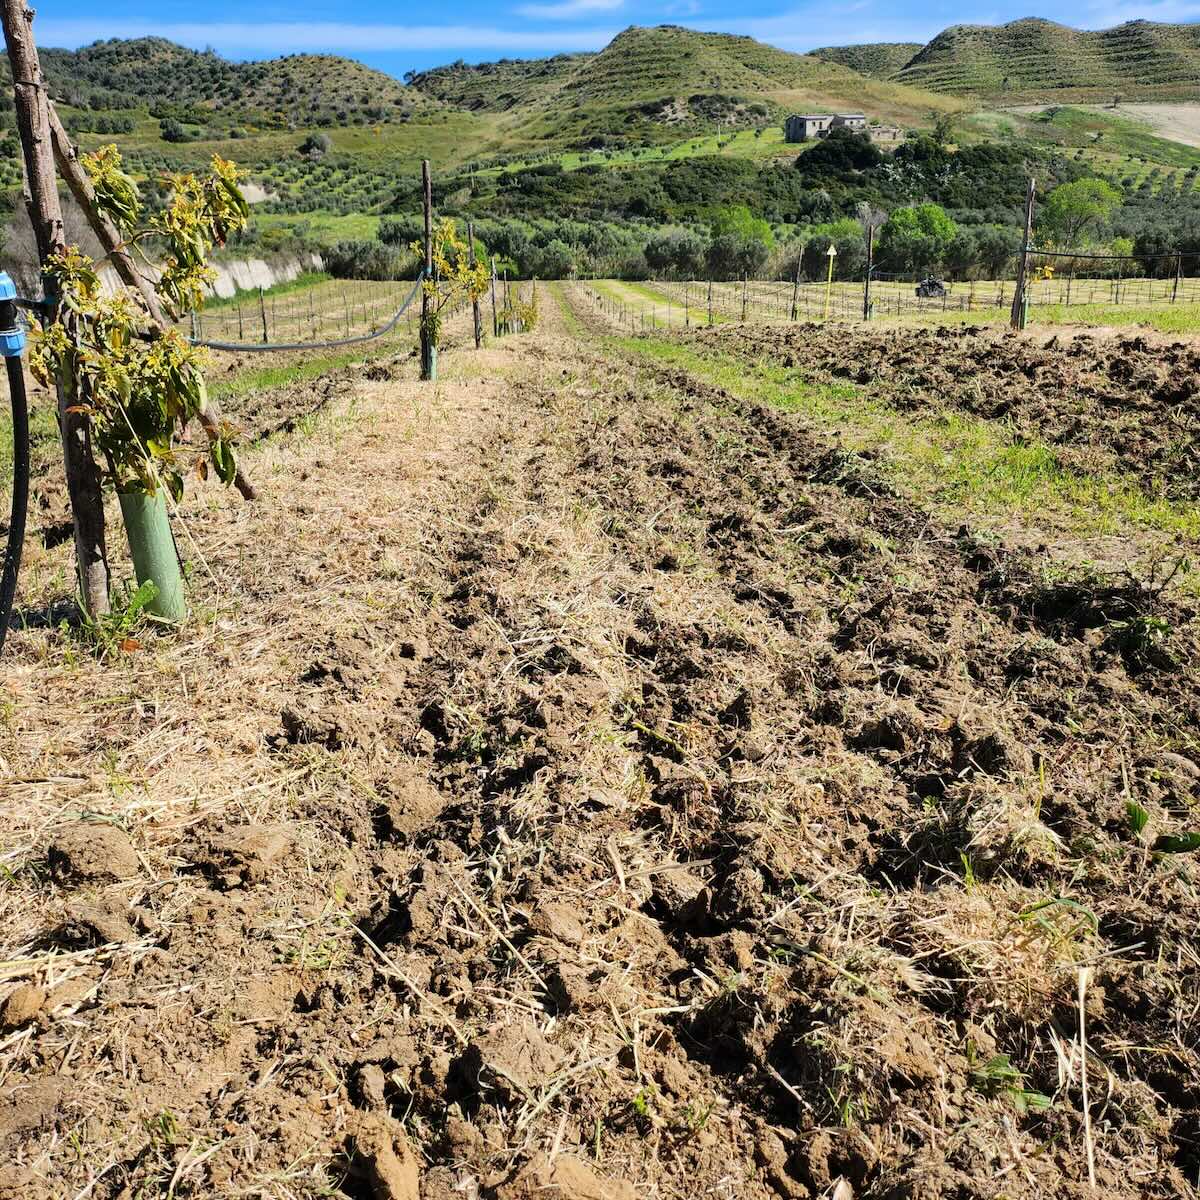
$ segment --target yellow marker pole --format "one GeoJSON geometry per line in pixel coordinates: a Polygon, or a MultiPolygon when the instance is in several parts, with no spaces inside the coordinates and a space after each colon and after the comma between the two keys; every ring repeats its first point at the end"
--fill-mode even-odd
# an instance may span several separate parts
{"type": "Polygon", "coordinates": [[[836,244],[831,243],[826,253],[829,259],[827,282],[825,296],[824,317],[824,321],[828,321],[830,309],[832,280],[834,265],[834,261],[837,254],[836,244]]]}

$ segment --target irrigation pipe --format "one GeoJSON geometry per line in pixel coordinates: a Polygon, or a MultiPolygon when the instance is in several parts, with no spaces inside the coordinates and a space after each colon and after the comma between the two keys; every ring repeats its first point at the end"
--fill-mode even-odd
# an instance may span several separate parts
{"type": "Polygon", "coordinates": [[[374,332],[330,341],[298,343],[246,343],[211,341],[188,338],[188,345],[222,351],[249,352],[281,352],[335,349],[370,342],[385,336],[394,329],[420,291],[425,275],[423,270],[418,276],[413,288],[399,309],[387,323],[374,332]]]}
{"type": "Polygon", "coordinates": [[[15,596],[25,532],[30,480],[30,446],[27,402],[22,360],[25,338],[24,331],[17,320],[15,287],[6,273],[0,272],[0,351],[5,358],[12,414],[13,462],[12,501],[3,568],[0,578],[0,650],[3,649],[15,596]]]}

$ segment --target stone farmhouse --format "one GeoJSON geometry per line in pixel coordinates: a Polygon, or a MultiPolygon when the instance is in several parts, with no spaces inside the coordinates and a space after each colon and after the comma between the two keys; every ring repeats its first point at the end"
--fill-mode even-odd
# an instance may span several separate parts
{"type": "Polygon", "coordinates": [[[825,138],[832,129],[845,128],[860,132],[867,132],[867,117],[860,113],[846,113],[844,114],[802,114],[789,116],[785,123],[785,140],[789,143],[805,142],[813,137],[825,138]]]}

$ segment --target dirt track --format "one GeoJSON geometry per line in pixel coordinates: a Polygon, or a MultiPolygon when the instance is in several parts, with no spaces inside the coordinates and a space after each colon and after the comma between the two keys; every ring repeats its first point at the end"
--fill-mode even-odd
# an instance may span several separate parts
{"type": "MultiPolygon", "coordinates": [[[[0,1196],[365,1196],[425,1199],[833,1196],[968,1198],[1087,1196],[1078,981],[1085,971],[1090,1111],[1101,1194],[1117,1198],[1190,1196],[1200,1161],[1193,998],[1200,973],[1194,855],[1152,853],[1155,839],[1195,829],[1200,691],[1192,611],[1133,582],[1044,572],[1038,559],[939,525],[800,422],[606,348],[551,301],[541,331],[446,359],[447,379],[431,396],[406,358],[344,374],[315,418],[257,446],[246,460],[268,495],[253,508],[211,488],[189,500],[189,533],[222,586],[196,571],[197,623],[177,640],[148,633],[101,665],[56,628],[16,632],[3,685],[4,952],[0,972],[0,1196]]],[[[61,548],[37,556],[27,604],[53,600],[61,548]]],[[[307,412],[313,384],[282,405],[307,412]]]]}

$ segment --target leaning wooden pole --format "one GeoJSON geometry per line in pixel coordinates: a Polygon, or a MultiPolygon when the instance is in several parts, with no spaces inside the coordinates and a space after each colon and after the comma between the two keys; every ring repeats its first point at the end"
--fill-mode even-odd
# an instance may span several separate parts
{"type": "Polygon", "coordinates": [[[1010,320],[1012,329],[1021,331],[1025,328],[1027,317],[1026,294],[1029,258],[1031,249],[1036,186],[1035,179],[1031,178],[1028,187],[1023,242],[1019,259],[1010,320]]]}
{"type": "MultiPolygon", "coordinates": [[[[153,324],[161,330],[169,329],[169,323],[160,305],[152,284],[138,269],[116,227],[98,207],[91,182],[78,159],[77,151],[60,119],[52,102],[47,101],[47,108],[54,154],[58,168],[106,253],[108,259],[122,282],[139,293],[153,324]]],[[[211,442],[220,438],[220,411],[215,401],[209,399],[197,418],[211,442]]],[[[234,483],[246,500],[255,499],[257,493],[238,465],[234,483]]]]}
{"type": "MultiPolygon", "coordinates": [[[[43,272],[43,291],[51,306],[45,313],[47,321],[57,321],[56,284],[47,264],[51,256],[65,248],[64,227],[55,174],[46,89],[32,32],[33,13],[24,0],[0,0],[0,9],[14,88],[15,106],[28,190],[27,202],[43,272]]],[[[109,612],[110,575],[107,561],[101,479],[93,454],[90,421],[86,413],[75,411],[74,398],[59,379],[57,383],[59,424],[64,448],[65,473],[72,511],[81,603],[88,615],[95,617],[109,612]]]]}

